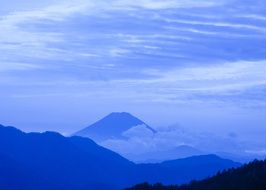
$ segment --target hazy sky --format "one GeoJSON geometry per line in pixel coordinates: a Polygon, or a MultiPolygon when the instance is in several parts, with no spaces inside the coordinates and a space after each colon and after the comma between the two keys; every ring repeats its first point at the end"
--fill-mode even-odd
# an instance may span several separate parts
{"type": "MultiPolygon", "coordinates": [[[[263,142],[266,137],[266,6],[265,0],[121,0],[48,0],[44,2],[33,0],[0,0],[0,123],[14,126],[27,131],[40,131],[51,130],[69,134],[82,128],[113,111],[125,111],[130,112],[155,127],[177,123],[182,127],[197,131],[210,131],[218,133],[242,135],[254,142],[263,142]]],[[[260,147],[259,151],[266,150],[266,145],[264,144],[260,147]]]]}

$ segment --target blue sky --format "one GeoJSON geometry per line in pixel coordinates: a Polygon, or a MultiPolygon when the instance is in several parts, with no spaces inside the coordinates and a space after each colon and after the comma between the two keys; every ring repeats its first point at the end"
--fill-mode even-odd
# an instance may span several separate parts
{"type": "Polygon", "coordinates": [[[1,0],[0,5],[0,93],[1,109],[0,120],[3,124],[16,126],[27,131],[40,131],[51,130],[69,134],[82,128],[112,111],[128,111],[154,126],[165,126],[175,123],[195,131],[217,132],[225,135],[235,133],[252,142],[256,139],[260,151],[266,150],[266,146],[262,143],[266,133],[266,27],[266,3],[262,0],[133,0],[80,0],[72,1],[50,0],[39,2],[31,0],[1,0]]]}

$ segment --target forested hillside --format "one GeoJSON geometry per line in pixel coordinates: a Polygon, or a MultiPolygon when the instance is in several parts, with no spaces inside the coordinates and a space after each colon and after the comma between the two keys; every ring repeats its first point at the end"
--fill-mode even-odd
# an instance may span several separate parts
{"type": "Polygon", "coordinates": [[[256,160],[252,162],[241,167],[237,169],[231,169],[218,173],[213,177],[200,181],[194,181],[189,184],[180,186],[166,186],[159,184],[151,185],[147,183],[137,185],[131,188],[126,188],[126,190],[266,190],[266,160],[262,161],[256,160]]]}

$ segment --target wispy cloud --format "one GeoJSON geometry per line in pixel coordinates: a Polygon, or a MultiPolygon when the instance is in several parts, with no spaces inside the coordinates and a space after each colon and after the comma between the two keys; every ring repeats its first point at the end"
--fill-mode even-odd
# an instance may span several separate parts
{"type": "Polygon", "coordinates": [[[245,14],[247,15],[243,14],[245,15],[237,15],[238,17],[243,18],[253,19],[257,20],[266,21],[266,16],[265,15],[253,14],[245,14]]]}
{"type": "Polygon", "coordinates": [[[26,63],[18,63],[6,62],[4,63],[0,61],[0,72],[13,71],[20,71],[31,70],[42,69],[42,66],[41,65],[26,63]]]}
{"type": "Polygon", "coordinates": [[[115,0],[114,2],[113,0],[113,4],[117,6],[127,7],[129,6],[146,8],[147,9],[164,9],[183,8],[203,7],[208,7],[220,5],[226,3],[224,2],[220,2],[213,0],[198,1],[192,0],[163,0],[165,1],[159,0],[134,0],[136,1],[129,0],[123,1],[119,0],[115,0]]]}
{"type": "Polygon", "coordinates": [[[256,25],[244,24],[233,23],[225,22],[218,22],[200,21],[183,20],[179,19],[164,19],[164,21],[171,23],[177,23],[181,24],[196,25],[208,26],[219,27],[224,27],[240,29],[246,29],[253,30],[261,32],[266,32],[266,27],[261,27],[256,25]]]}
{"type": "MultiPolygon", "coordinates": [[[[111,78],[107,80],[100,78],[98,80],[76,79],[67,78],[63,80],[55,80],[43,82],[29,83],[35,86],[45,88],[60,86],[60,90],[53,96],[84,97],[92,97],[96,94],[103,97],[108,90],[108,99],[126,99],[127,101],[142,102],[149,102],[166,103],[188,105],[219,105],[228,103],[231,106],[238,106],[241,104],[251,106],[262,106],[265,99],[261,93],[265,90],[266,82],[266,72],[265,61],[252,62],[240,61],[238,62],[218,63],[215,65],[195,66],[190,66],[163,71],[159,70],[143,70],[144,74],[151,77],[142,78],[126,79],[123,76],[121,79],[111,78]],[[74,87],[72,91],[64,92],[69,86],[74,87]],[[256,92],[256,97],[249,92],[256,92]],[[93,91],[90,90],[92,87],[93,91]]],[[[46,96],[48,94],[51,98],[54,93],[44,93],[22,94],[20,95],[16,94],[16,97],[46,96]]],[[[17,84],[21,84],[18,79],[17,84]]]]}

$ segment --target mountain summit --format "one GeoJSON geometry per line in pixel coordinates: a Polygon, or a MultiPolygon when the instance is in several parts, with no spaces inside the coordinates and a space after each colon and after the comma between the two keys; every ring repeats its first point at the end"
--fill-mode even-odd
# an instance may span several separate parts
{"type": "Polygon", "coordinates": [[[123,112],[113,112],[102,119],[93,124],[86,128],[79,131],[74,134],[75,136],[79,136],[88,137],[98,142],[106,140],[115,138],[118,139],[125,138],[124,133],[131,129],[135,127],[140,126],[144,128],[152,133],[156,133],[156,131],[149,126],[144,122],[129,113],[123,112]]]}

